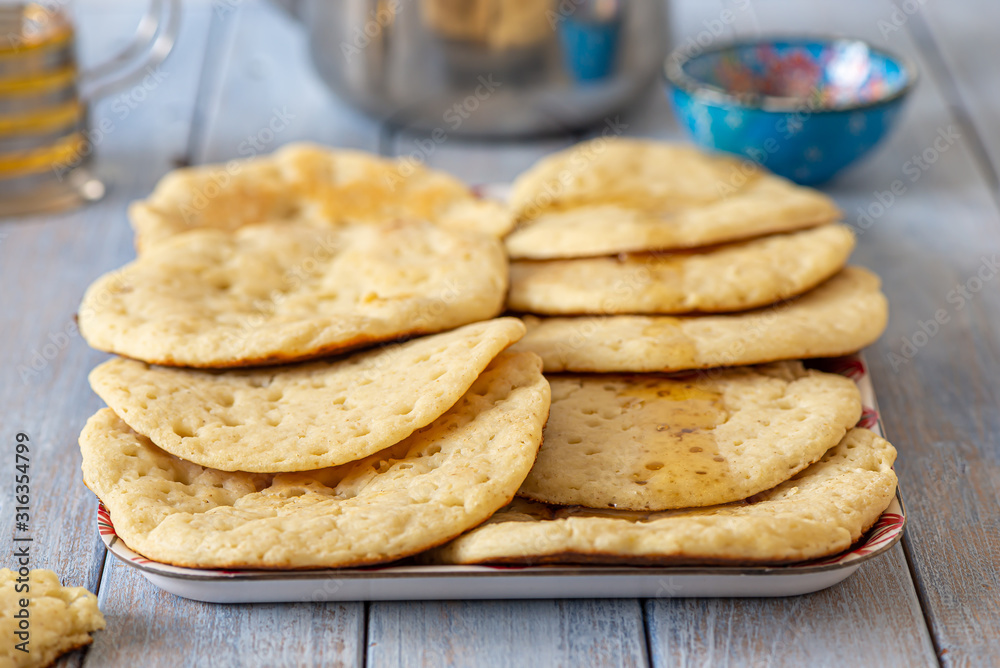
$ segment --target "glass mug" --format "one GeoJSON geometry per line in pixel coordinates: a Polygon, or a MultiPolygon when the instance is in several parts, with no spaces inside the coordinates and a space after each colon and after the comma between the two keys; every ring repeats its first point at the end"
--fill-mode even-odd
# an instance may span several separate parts
{"type": "Polygon", "coordinates": [[[45,2],[0,2],[0,217],[64,209],[103,197],[105,186],[88,170],[94,147],[90,139],[88,109],[91,102],[107,94],[138,83],[163,61],[173,46],[180,20],[180,0],[152,0],[130,44],[115,57],[85,72],[77,67],[75,48],[75,30],[66,6],[69,0],[49,0],[45,2]]]}

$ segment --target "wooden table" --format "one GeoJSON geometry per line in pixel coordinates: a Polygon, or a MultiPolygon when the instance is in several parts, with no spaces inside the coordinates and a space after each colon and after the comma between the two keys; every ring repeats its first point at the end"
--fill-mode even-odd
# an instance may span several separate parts
{"type": "MultiPolygon", "coordinates": [[[[854,261],[881,273],[892,307],[888,331],[868,353],[888,435],[899,450],[898,470],[910,517],[904,542],[838,586],[812,595],[776,600],[600,600],[306,604],[243,606],[206,605],[167,595],[105,553],[95,530],[95,499],[82,484],[76,438],[86,419],[102,405],[87,387],[86,374],[106,356],[90,350],[72,328],[73,313],[88,282],[133,257],[125,203],[148,193],[158,178],[174,166],[240,157],[257,140],[269,151],[288,141],[307,139],[391,155],[410,153],[473,182],[508,180],[540,156],[579,138],[566,137],[528,143],[470,143],[451,137],[427,153],[415,143],[421,135],[381,126],[336,101],[311,71],[301,31],[281,12],[252,0],[188,2],[178,49],[162,69],[164,76],[131,107],[108,99],[97,106],[94,117],[111,119],[112,129],[98,144],[98,168],[112,186],[106,199],[81,211],[0,224],[0,345],[2,438],[11,455],[16,432],[27,432],[34,446],[35,566],[53,568],[67,581],[97,591],[109,625],[89,649],[69,655],[60,665],[114,666],[367,665],[375,666],[590,665],[997,665],[1000,661],[1000,341],[1000,282],[988,281],[961,308],[947,297],[1000,254],[1000,87],[998,83],[1000,4],[987,2],[896,2],[864,0],[812,3],[771,1],[731,2],[736,19],[723,26],[726,35],[808,30],[857,35],[914,58],[923,75],[898,132],[871,158],[828,186],[854,225],[896,178],[908,188],[861,233],[854,261]],[[959,134],[914,182],[905,168],[911,157],[931,150],[940,130],[959,134]],[[901,364],[889,361],[942,308],[949,320],[901,364]]],[[[84,61],[120,47],[137,18],[129,3],[94,0],[79,3],[84,61]]],[[[682,139],[659,88],[622,115],[629,134],[682,139]]],[[[673,33],[678,38],[719,27],[722,3],[673,2],[673,33]]],[[[13,536],[12,475],[2,476],[3,536],[13,536]]]]}

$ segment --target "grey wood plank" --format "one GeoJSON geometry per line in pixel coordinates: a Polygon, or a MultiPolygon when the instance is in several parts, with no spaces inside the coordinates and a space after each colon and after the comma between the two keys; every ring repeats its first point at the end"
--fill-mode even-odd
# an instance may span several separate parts
{"type": "Polygon", "coordinates": [[[101,589],[100,605],[114,634],[102,634],[87,655],[87,666],[208,666],[222,668],[248,666],[299,667],[356,666],[363,641],[364,623],[360,603],[335,604],[295,603],[282,604],[234,605],[207,604],[176,597],[158,589],[141,577],[135,569],[111,557],[106,567],[101,589]]]}
{"type": "Polygon", "coordinates": [[[536,601],[452,601],[417,603],[400,602],[372,604],[369,619],[367,665],[371,667],[396,666],[404,667],[471,666],[521,667],[526,666],[647,666],[640,605],[637,600],[540,600],[536,601]]]}
{"type": "Polygon", "coordinates": [[[897,546],[876,561],[863,565],[858,573],[832,588],[808,595],[786,599],[655,599],[646,602],[647,623],[652,649],[652,664],[657,667],[709,665],[720,668],[732,666],[898,666],[903,667],[937,665],[927,633],[912,623],[920,614],[919,604],[907,594],[911,587],[901,546],[897,546]],[[901,600],[907,607],[898,607],[901,600]]]}
{"type": "MultiPolygon", "coordinates": [[[[1000,171],[1000,89],[997,85],[995,64],[1000,58],[1000,45],[995,38],[996,26],[1000,25],[1000,7],[997,3],[972,0],[958,0],[943,5],[939,3],[922,4],[919,11],[897,14],[918,40],[927,55],[936,58],[940,55],[944,71],[937,67],[933,73],[948,90],[950,100],[962,115],[966,115],[980,141],[991,173],[991,184],[996,196],[1000,198],[1000,183],[997,178],[1000,171]]],[[[894,29],[895,24],[889,23],[885,29],[887,42],[891,44],[898,31],[894,29]]]]}
{"type": "MultiPolygon", "coordinates": [[[[195,88],[180,73],[199,66],[206,36],[194,11],[186,22],[175,55],[157,72],[162,81],[151,80],[147,87],[125,91],[97,104],[92,119],[109,121],[93,141],[96,153],[95,169],[108,181],[109,195],[103,201],[73,212],[0,222],[0,283],[3,303],[0,309],[0,369],[5,382],[0,387],[3,439],[13,453],[14,433],[22,431],[31,436],[32,452],[31,532],[34,539],[32,567],[52,568],[64,582],[97,591],[105,552],[97,536],[95,521],[96,500],[82,483],[76,438],[85,421],[101,404],[89,389],[85,375],[105,356],[90,350],[78,336],[73,317],[84,289],[97,275],[126,261],[132,256],[131,235],[123,214],[126,201],[149,190],[157,177],[169,168],[186,141],[195,88]]],[[[83,4],[76,12],[81,38],[81,62],[85,65],[112,54],[128,41],[142,9],[100,2],[83,4]]],[[[14,515],[10,512],[12,475],[0,476],[0,495],[4,564],[11,558],[14,515]]],[[[59,665],[79,665],[85,652],[68,654],[59,665]]],[[[118,637],[114,626],[98,635],[98,642],[118,637]]]]}
{"type": "MultiPolygon", "coordinates": [[[[979,168],[976,138],[967,134],[937,82],[927,76],[915,93],[903,129],[875,159],[839,181],[834,191],[855,225],[870,226],[860,240],[857,257],[882,275],[891,306],[889,328],[870,356],[873,376],[888,434],[900,450],[898,471],[911,519],[907,532],[909,554],[924,609],[942,662],[947,665],[987,665],[1000,661],[1000,550],[1000,521],[996,500],[1000,494],[1000,342],[1000,294],[992,267],[1000,258],[1000,214],[989,191],[990,175],[979,168]],[[893,181],[903,181],[907,192],[886,206],[883,215],[863,219],[860,212],[877,213],[893,181]],[[918,177],[912,172],[913,156],[929,152],[938,156],[918,177]],[[936,139],[962,133],[943,153],[933,147],[936,139]],[[966,299],[957,291],[967,286],[976,290],[966,299]]],[[[925,73],[930,68],[919,45],[903,34],[892,45],[914,58],[925,73]]]]}
{"type": "Polygon", "coordinates": [[[205,108],[193,149],[192,162],[211,162],[254,157],[293,141],[313,141],[334,146],[377,151],[380,128],[378,124],[352,108],[327,89],[314,70],[308,56],[305,35],[300,25],[272,3],[255,0],[235,3],[219,3],[232,9],[215,12],[213,32],[227,47],[221,50],[217,71],[206,70],[205,96],[200,102],[205,108]]]}

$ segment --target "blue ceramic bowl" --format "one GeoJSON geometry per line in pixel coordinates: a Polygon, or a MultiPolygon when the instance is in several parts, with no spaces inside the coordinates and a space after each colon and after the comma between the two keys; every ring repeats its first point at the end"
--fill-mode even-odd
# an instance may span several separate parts
{"type": "Polygon", "coordinates": [[[917,77],[915,68],[907,61],[854,38],[775,38],[758,41],[732,43],[701,49],[692,43],[673,52],[666,62],[665,73],[670,86],[669,94],[677,115],[700,146],[746,156],[774,172],[804,185],[825,182],[869,151],[888,133],[917,77]]]}

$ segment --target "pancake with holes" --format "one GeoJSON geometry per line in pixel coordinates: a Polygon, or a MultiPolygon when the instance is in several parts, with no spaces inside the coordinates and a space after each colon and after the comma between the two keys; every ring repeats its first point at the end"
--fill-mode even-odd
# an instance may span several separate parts
{"type": "Polygon", "coordinates": [[[401,219],[425,220],[447,229],[484,234],[500,239],[513,227],[513,215],[499,202],[479,199],[469,187],[451,175],[430,169],[410,159],[388,159],[360,151],[336,149],[298,142],[281,148],[271,155],[219,165],[207,165],[174,170],[162,178],[149,198],[131,204],[128,214],[136,235],[136,245],[142,253],[177,235],[200,229],[215,229],[228,232],[265,222],[326,228],[350,224],[380,224],[401,219]]]}
{"type": "Polygon", "coordinates": [[[335,360],[249,371],[214,372],[151,366],[134,360],[114,359],[95,368],[90,375],[91,387],[129,426],[166,451],[196,464],[225,471],[288,472],[318,469],[361,459],[398,442],[433,421],[454,405],[498,354],[523,335],[524,325],[515,318],[501,318],[335,360]]]}
{"type": "Polygon", "coordinates": [[[536,462],[518,495],[551,504],[650,511],[715,505],[741,500],[782,483],[811,464],[840,441],[861,416],[860,394],[854,382],[842,376],[804,369],[800,362],[788,362],[758,367],[725,369],[676,377],[657,375],[621,375],[549,376],[553,402],[543,444],[536,462]]]}
{"type": "Polygon", "coordinates": [[[824,225],[817,228],[701,250],[697,252],[641,254],[582,259],[512,262],[508,306],[510,310],[548,315],[613,314],[671,314],[746,310],[794,297],[810,290],[842,269],[854,246],[854,237],[849,227],[842,225],[824,225]]]}
{"type": "Polygon", "coordinates": [[[446,230],[420,220],[322,229],[299,225],[256,225],[233,232],[203,229],[171,238],[119,270],[104,275],[88,288],[79,311],[80,332],[91,347],[151,363],[173,366],[220,368],[266,365],[311,359],[397,338],[443,331],[496,316],[502,308],[507,286],[507,261],[500,242],[479,234],[446,230]]]}
{"type": "Polygon", "coordinates": [[[89,420],[80,438],[85,483],[101,499],[109,511],[119,537],[133,550],[152,560],[194,568],[244,568],[279,569],[344,567],[390,562],[436,546],[483,522],[512,499],[535,459],[549,405],[549,387],[541,373],[541,362],[532,354],[502,353],[448,412],[400,442],[365,459],[345,465],[304,473],[269,474],[219,471],[190,463],[166,452],[130,428],[109,409],[103,409],[89,420]]]}
{"type": "Polygon", "coordinates": [[[589,563],[656,565],[713,564],[736,565],[774,565],[829,556],[846,550],[872,526],[891,502],[897,485],[892,466],[897,452],[890,444],[868,430],[853,429],[820,460],[791,479],[744,502],[695,509],[647,513],[551,506],[519,499],[490,518],[488,522],[424,557],[427,563],[470,564],[487,563],[504,564],[589,563]]]}
{"type": "Polygon", "coordinates": [[[812,227],[837,220],[841,214],[831,198],[813,189],[798,186],[747,161],[723,154],[710,155],[690,146],[667,144],[648,140],[599,137],[546,157],[515,180],[509,203],[517,216],[518,226],[505,240],[512,259],[545,259],[593,257],[620,253],[694,248],[812,227]]]}
{"type": "Polygon", "coordinates": [[[855,352],[875,341],[884,331],[888,318],[887,300],[880,290],[880,278],[865,269],[850,266],[813,290],[792,300],[746,312],[714,315],[667,316],[616,315],[584,317],[523,317],[529,331],[515,347],[540,354],[547,372],[658,372],[756,364],[780,360],[839,356],[855,352]]]}

